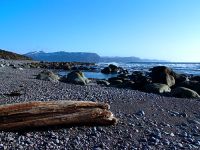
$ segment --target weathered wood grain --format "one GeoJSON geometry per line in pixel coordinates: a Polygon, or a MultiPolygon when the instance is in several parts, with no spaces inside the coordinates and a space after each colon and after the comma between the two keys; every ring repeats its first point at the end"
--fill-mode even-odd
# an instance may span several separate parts
{"type": "Polygon", "coordinates": [[[46,102],[37,101],[33,102],[21,103],[14,104],[0,105],[0,130],[20,130],[26,128],[34,128],[46,126],[69,125],[112,125],[117,123],[117,120],[109,109],[111,107],[107,104],[88,101],[50,101],[46,102]]]}

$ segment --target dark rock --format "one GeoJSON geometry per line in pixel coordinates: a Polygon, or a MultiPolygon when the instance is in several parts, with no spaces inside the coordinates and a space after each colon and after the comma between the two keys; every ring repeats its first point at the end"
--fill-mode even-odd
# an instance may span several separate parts
{"type": "Polygon", "coordinates": [[[178,87],[174,89],[173,89],[171,93],[172,96],[180,98],[200,98],[199,94],[195,91],[192,90],[188,88],[182,87],[178,87]]]}
{"type": "Polygon", "coordinates": [[[190,80],[195,81],[196,81],[200,82],[200,76],[194,76],[190,78],[190,80]]]}
{"type": "Polygon", "coordinates": [[[107,81],[105,80],[98,80],[96,81],[98,85],[99,84],[106,85],[107,86],[111,84],[107,81]]]}
{"type": "Polygon", "coordinates": [[[129,72],[129,71],[121,67],[118,67],[118,70],[119,74],[128,74],[129,72]]]}
{"type": "Polygon", "coordinates": [[[134,82],[134,84],[133,89],[138,90],[144,90],[144,87],[145,85],[150,83],[151,82],[149,78],[146,76],[145,75],[143,72],[138,71],[134,71],[131,76],[130,74],[129,76],[130,80],[134,82]]]}
{"type": "Polygon", "coordinates": [[[124,82],[121,80],[116,80],[109,82],[113,85],[120,85],[124,82]]]}
{"type": "Polygon", "coordinates": [[[105,74],[117,73],[119,70],[117,66],[112,64],[111,64],[107,67],[106,67],[102,70],[100,71],[105,74]]]}
{"type": "Polygon", "coordinates": [[[135,89],[136,87],[135,82],[133,81],[128,80],[124,80],[123,85],[124,88],[130,88],[135,89]]]}
{"type": "Polygon", "coordinates": [[[106,67],[102,70],[100,71],[105,74],[110,74],[112,72],[111,68],[107,67],[106,67]]]}
{"type": "Polygon", "coordinates": [[[7,94],[3,94],[2,97],[11,96],[11,97],[16,96],[20,96],[24,94],[25,93],[21,90],[15,90],[17,91],[13,91],[7,94]]]}
{"type": "Polygon", "coordinates": [[[78,70],[78,67],[77,66],[73,66],[72,68],[71,66],[71,70],[78,70]]]}
{"type": "Polygon", "coordinates": [[[171,69],[165,66],[157,66],[155,67],[151,68],[153,69],[149,69],[153,72],[151,72],[152,82],[157,83],[161,83],[166,84],[170,87],[174,85],[175,85],[175,77],[174,79],[175,74],[171,69]]]}
{"type": "Polygon", "coordinates": [[[175,78],[174,76],[176,84],[178,84],[182,82],[189,81],[189,79],[187,75],[183,74],[175,74],[175,78]]]}
{"type": "Polygon", "coordinates": [[[112,72],[116,72],[117,74],[118,68],[116,65],[110,64],[108,67],[110,68],[112,72]]]}
{"type": "Polygon", "coordinates": [[[111,85],[118,85],[122,84],[124,79],[119,77],[111,77],[113,78],[109,78],[108,80],[111,85]]]}
{"type": "Polygon", "coordinates": [[[124,78],[128,78],[128,74],[120,74],[116,77],[124,78]]]}
{"type": "Polygon", "coordinates": [[[65,70],[70,70],[71,68],[71,66],[69,64],[65,63],[62,65],[62,69],[65,70]]]}
{"type": "Polygon", "coordinates": [[[183,87],[188,88],[195,91],[199,94],[200,94],[200,82],[196,81],[184,81],[186,82],[182,82],[178,84],[177,83],[177,87],[183,87]]]}

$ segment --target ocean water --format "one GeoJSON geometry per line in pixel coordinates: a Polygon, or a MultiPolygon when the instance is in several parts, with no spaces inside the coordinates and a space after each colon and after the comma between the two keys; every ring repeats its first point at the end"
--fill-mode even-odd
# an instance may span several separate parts
{"type": "MultiPolygon", "coordinates": [[[[83,71],[85,76],[88,78],[103,79],[107,79],[112,77],[116,77],[118,75],[116,74],[104,74],[100,72],[95,72],[83,71]]],[[[68,71],[63,71],[59,73],[59,75],[63,76],[68,74],[70,72],[68,71]]]]}
{"type": "Polygon", "coordinates": [[[118,63],[113,62],[109,63],[98,63],[98,65],[100,68],[104,68],[104,67],[109,65],[110,64],[114,64],[130,71],[146,71],[148,72],[150,68],[153,68],[155,66],[166,66],[173,69],[173,71],[177,72],[178,73],[192,75],[200,75],[200,63],[187,63],[167,62],[138,62],[122,63],[118,63]]]}
{"type": "MultiPolygon", "coordinates": [[[[103,79],[107,79],[111,77],[115,77],[118,75],[116,74],[104,74],[99,71],[105,67],[106,67],[110,64],[113,64],[128,70],[131,72],[132,71],[141,71],[148,72],[150,68],[154,67],[155,66],[166,66],[173,69],[174,71],[178,73],[192,75],[197,76],[195,75],[200,75],[200,63],[182,63],[164,62],[140,62],[122,63],[111,62],[109,63],[98,63],[97,66],[97,70],[94,72],[84,71],[85,76],[89,78],[103,79]]],[[[63,71],[59,73],[59,74],[63,76],[64,75],[68,74],[70,72],[63,71]]]]}

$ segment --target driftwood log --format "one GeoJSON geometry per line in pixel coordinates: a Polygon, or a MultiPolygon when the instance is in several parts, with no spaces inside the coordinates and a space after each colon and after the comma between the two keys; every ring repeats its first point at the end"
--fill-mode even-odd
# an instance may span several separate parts
{"type": "Polygon", "coordinates": [[[109,109],[109,105],[104,103],[100,103],[88,101],[50,101],[46,102],[37,101],[31,102],[12,104],[0,105],[0,130],[16,130],[31,129],[41,127],[55,126],[66,125],[112,125],[117,123],[117,120],[109,109]]]}

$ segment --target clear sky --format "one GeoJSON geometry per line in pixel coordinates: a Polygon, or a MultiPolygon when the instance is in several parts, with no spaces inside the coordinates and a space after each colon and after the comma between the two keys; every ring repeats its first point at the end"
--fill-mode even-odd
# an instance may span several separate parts
{"type": "Polygon", "coordinates": [[[4,49],[23,54],[32,51],[44,50],[46,52],[62,51],[77,52],[95,52],[102,56],[135,56],[143,58],[157,59],[173,61],[193,61],[200,62],[200,0],[0,0],[0,49],[4,49]]]}

